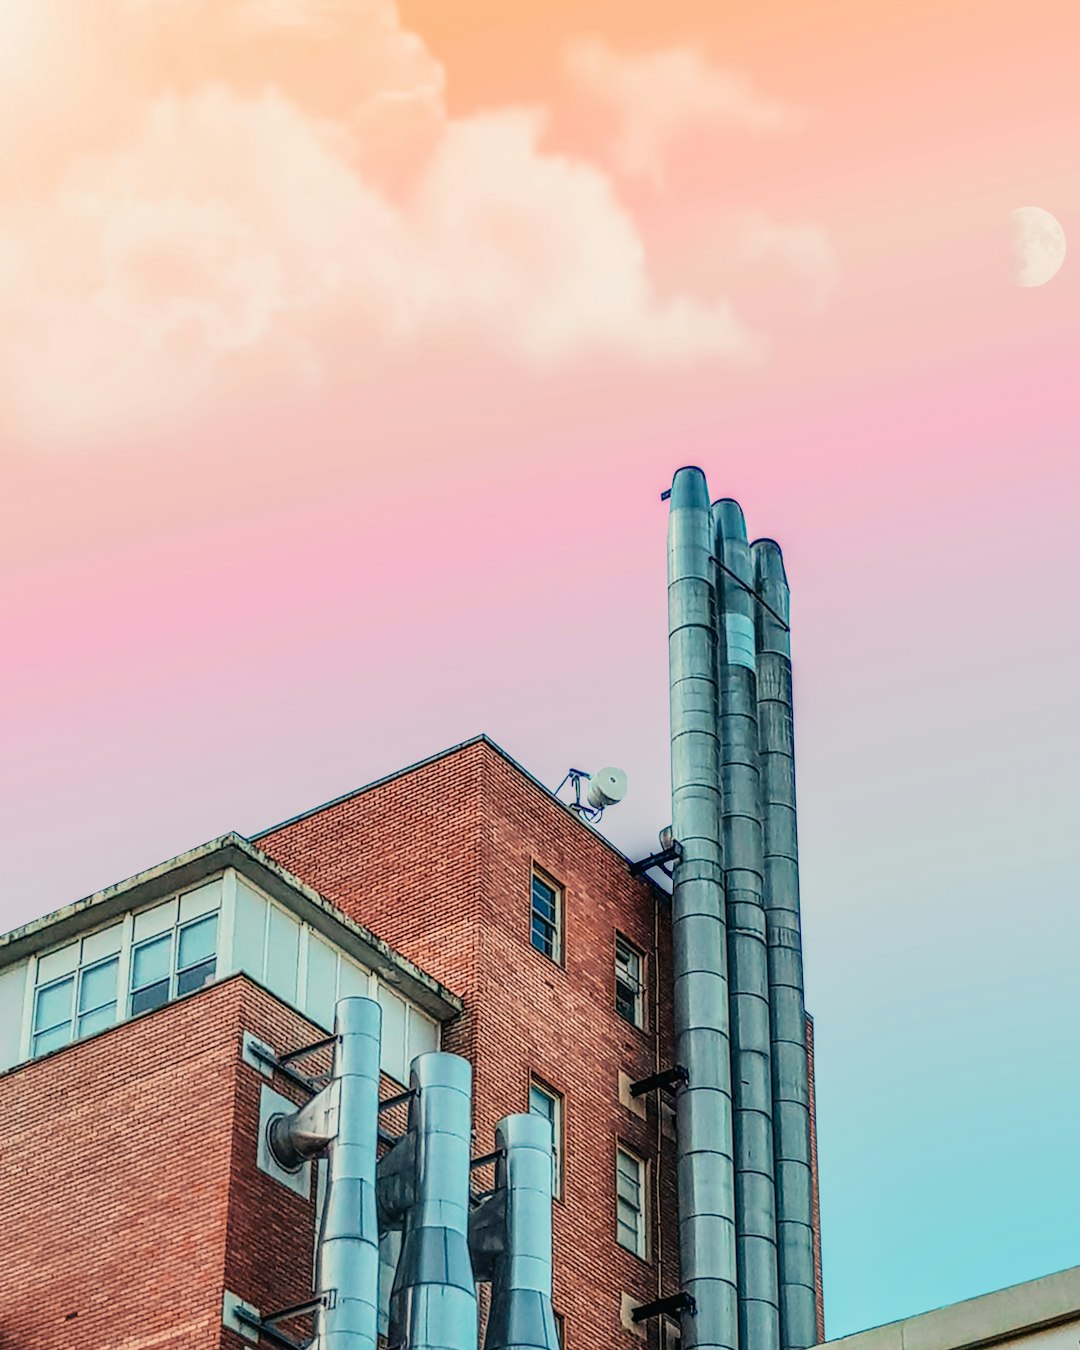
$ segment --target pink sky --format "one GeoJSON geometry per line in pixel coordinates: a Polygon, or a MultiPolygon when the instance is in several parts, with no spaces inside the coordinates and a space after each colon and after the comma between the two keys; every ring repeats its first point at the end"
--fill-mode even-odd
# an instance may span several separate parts
{"type": "Polygon", "coordinates": [[[4,848],[9,870],[0,915],[15,925],[232,827],[248,833],[483,729],[553,787],[569,765],[624,764],[632,794],[607,823],[617,843],[643,854],[667,820],[663,490],[680,463],[701,463],[715,494],[739,497],[753,531],[782,541],[793,587],[808,978],[818,1029],[827,1310],[832,1335],[1079,1261],[1075,1183],[1058,1161],[1073,1144],[1077,947],[1077,471],[1080,278],[1073,254],[1047,286],[1022,289],[1009,276],[1008,212],[1028,204],[1054,212],[1074,247],[1080,224],[1075,7],[840,3],[731,7],[525,0],[518,4],[309,0],[86,0],[75,23],[58,0],[0,0],[0,409],[4,848]]]}

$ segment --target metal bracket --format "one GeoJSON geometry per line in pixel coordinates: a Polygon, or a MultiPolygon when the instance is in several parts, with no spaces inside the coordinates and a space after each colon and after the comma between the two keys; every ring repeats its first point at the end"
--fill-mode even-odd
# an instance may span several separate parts
{"type": "Polygon", "coordinates": [[[470,1162],[470,1171],[475,1170],[494,1163],[506,1155],[506,1149],[497,1149],[489,1153],[473,1158],[470,1162]]]}
{"type": "Polygon", "coordinates": [[[638,1081],[631,1083],[629,1090],[631,1097],[637,1098],[651,1092],[686,1084],[690,1081],[688,1071],[683,1065],[676,1065],[670,1068],[660,1071],[638,1081]]]}
{"type": "Polygon", "coordinates": [[[685,1312],[692,1316],[696,1314],[697,1307],[696,1302],[692,1295],[685,1291],[681,1291],[677,1294],[661,1298],[634,1308],[631,1314],[632,1320],[636,1325],[653,1317],[685,1312]]]}
{"type": "Polygon", "coordinates": [[[282,1057],[264,1051],[262,1047],[250,1041],[247,1047],[247,1053],[265,1065],[274,1072],[279,1073],[290,1082],[313,1095],[317,1093],[322,1085],[320,1081],[325,1075],[312,1078],[297,1071],[290,1066],[291,1061],[333,1042],[333,1037],[329,1042],[319,1043],[312,1047],[306,1047],[282,1057]]]}
{"type": "Polygon", "coordinates": [[[326,1296],[318,1296],[303,1303],[290,1306],[263,1317],[255,1316],[245,1308],[239,1306],[234,1309],[233,1316],[239,1321],[255,1330],[272,1344],[286,1350],[306,1350],[314,1344],[313,1337],[299,1343],[276,1329],[276,1323],[298,1316],[310,1314],[326,1304],[326,1296]]]}
{"type": "Polygon", "coordinates": [[[378,1108],[379,1112],[387,1111],[412,1100],[417,1094],[416,1089],[409,1089],[389,1098],[380,1101],[378,1108]]]}
{"type": "Polygon", "coordinates": [[[668,862],[677,862],[681,859],[682,853],[681,846],[675,842],[671,847],[650,855],[630,865],[630,876],[640,876],[652,868],[663,865],[668,862]]]}
{"type": "Polygon", "coordinates": [[[790,633],[790,626],[765,600],[756,590],[729,568],[719,559],[714,556],[710,555],[711,561],[716,565],[718,569],[732,580],[766,611],[779,625],[783,631],[790,633]]]}

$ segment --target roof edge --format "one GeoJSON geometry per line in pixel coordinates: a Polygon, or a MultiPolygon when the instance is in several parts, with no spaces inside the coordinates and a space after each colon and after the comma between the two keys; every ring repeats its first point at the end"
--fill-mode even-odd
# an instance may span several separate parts
{"type": "Polygon", "coordinates": [[[7,965],[61,942],[134,907],[155,901],[231,867],[367,966],[439,1021],[447,1021],[464,1011],[462,999],[363,925],[359,924],[243,836],[230,832],[0,936],[0,966],[7,965]]]}

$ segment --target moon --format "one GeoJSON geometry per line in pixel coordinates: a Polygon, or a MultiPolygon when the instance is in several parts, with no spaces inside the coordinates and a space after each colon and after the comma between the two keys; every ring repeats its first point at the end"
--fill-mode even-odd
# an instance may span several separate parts
{"type": "Polygon", "coordinates": [[[1060,222],[1049,212],[1039,207],[1028,206],[1014,209],[1009,216],[1013,276],[1018,284],[1025,287],[1038,287],[1051,280],[1061,268],[1066,252],[1066,237],[1060,222]]]}

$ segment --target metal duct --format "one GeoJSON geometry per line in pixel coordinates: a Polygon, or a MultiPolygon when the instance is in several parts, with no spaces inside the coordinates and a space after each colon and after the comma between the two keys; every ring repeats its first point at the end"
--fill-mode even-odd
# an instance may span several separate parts
{"type": "Polygon", "coordinates": [[[310,1102],[295,1113],[272,1120],[269,1132],[271,1149],[282,1166],[293,1167],[328,1148],[328,1177],[317,1255],[317,1292],[325,1298],[316,1315],[314,1350],[377,1350],[379,1245],[375,1192],[379,1102],[381,1010],[377,1002],[360,996],[338,1000],[335,1011],[335,1049],[331,1083],[310,1102]]]}
{"type": "Polygon", "coordinates": [[[404,1216],[404,1235],[390,1302],[390,1345],[415,1350],[478,1350],[478,1318],[476,1293],[468,1246],[471,1133],[471,1065],[459,1056],[438,1052],[418,1056],[411,1065],[408,1140],[414,1168],[414,1190],[404,1216]]]}
{"type": "Polygon", "coordinates": [[[816,1293],[814,1276],[809,1096],[801,938],[796,818],[788,588],[781,551],[772,540],[758,540],[751,546],[756,589],[762,601],[756,612],[758,679],[759,758],[764,808],[764,868],[772,1037],[772,1076],[781,1328],[783,1350],[798,1350],[816,1344],[816,1293]]]}
{"type": "Polygon", "coordinates": [[[496,1150],[495,1189],[475,1214],[471,1240],[476,1265],[482,1266],[488,1256],[492,1293],[483,1350],[560,1350],[552,1303],[552,1231],[553,1143],[551,1122],[536,1114],[517,1114],[502,1119],[496,1129],[496,1150]]]}
{"type": "Polygon", "coordinates": [[[743,512],[735,501],[726,498],[712,507],[719,603],[719,719],[732,1069],[736,1228],[740,1342],[753,1350],[780,1350],[770,1044],[770,1001],[763,886],[762,805],[759,779],[754,577],[743,512]]]}
{"type": "Polygon", "coordinates": [[[696,1316],[683,1318],[684,1345],[735,1350],[738,1345],[731,1084],[718,727],[716,604],[709,495],[702,470],[684,467],[675,474],[670,497],[668,576],[673,828],[682,853],[673,873],[672,923],[676,1057],[688,1072],[688,1081],[677,1097],[679,1244],[683,1288],[696,1300],[696,1316]]]}

